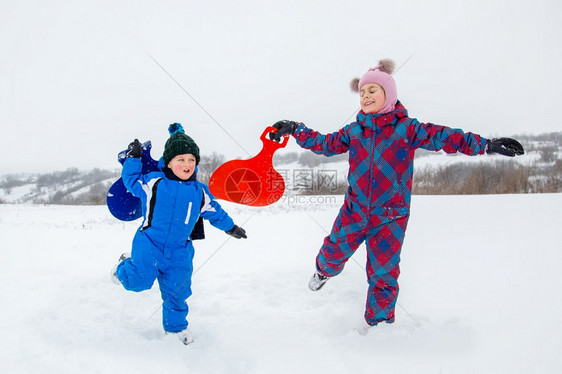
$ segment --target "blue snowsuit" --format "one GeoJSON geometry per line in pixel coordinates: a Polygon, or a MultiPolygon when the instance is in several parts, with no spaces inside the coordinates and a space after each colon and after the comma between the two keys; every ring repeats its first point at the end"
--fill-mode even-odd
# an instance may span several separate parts
{"type": "Polygon", "coordinates": [[[224,231],[232,230],[234,222],[213,198],[207,186],[197,181],[178,181],[167,178],[163,172],[152,172],[142,176],[141,158],[127,158],[123,165],[122,178],[125,186],[133,195],[141,199],[144,219],[133,239],[131,257],[122,261],[117,268],[117,277],[127,290],[138,292],[151,288],[155,280],[158,279],[163,305],[163,327],[166,332],[178,332],[187,328],[188,323],[186,319],[188,312],[186,300],[191,294],[191,278],[193,271],[194,248],[190,236],[199,216],[208,220],[214,226],[224,231]]]}

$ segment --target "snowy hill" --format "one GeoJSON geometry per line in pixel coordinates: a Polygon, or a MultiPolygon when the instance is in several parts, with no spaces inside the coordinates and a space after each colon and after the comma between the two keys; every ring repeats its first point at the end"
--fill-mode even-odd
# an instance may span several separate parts
{"type": "Polygon", "coordinates": [[[363,312],[366,291],[365,250],[362,245],[339,277],[332,279],[319,293],[311,293],[306,284],[314,269],[314,258],[339,209],[341,198],[294,202],[285,200],[266,208],[252,208],[223,203],[226,210],[248,231],[249,239],[237,241],[208,226],[208,239],[197,242],[189,320],[197,341],[188,348],[161,330],[160,297],[157,287],[137,295],[112,284],[107,274],[120,254],[128,250],[138,222],[126,223],[115,221],[104,207],[0,205],[0,297],[3,307],[0,312],[0,370],[4,373],[133,373],[311,373],[328,372],[351,373],[561,373],[562,327],[558,320],[562,313],[560,265],[562,258],[558,229],[562,193],[489,196],[415,196],[402,259],[401,289],[396,324],[364,331],[363,312]]]}
{"type": "MultiPolygon", "coordinates": [[[[552,188],[529,188],[524,192],[562,192],[562,133],[514,136],[525,145],[526,155],[512,159],[501,156],[468,157],[460,154],[449,155],[442,152],[416,151],[414,193],[423,193],[416,188],[421,184],[436,183],[425,179],[443,180],[446,168],[456,164],[465,169],[464,173],[456,169],[449,171],[461,180],[468,169],[482,165],[518,165],[525,169],[525,177],[531,185],[533,181],[553,179],[552,188]]],[[[81,171],[75,168],[70,168],[65,171],[44,174],[22,175],[9,174],[0,177],[0,202],[9,203],[36,203],[83,205],[97,205],[105,203],[105,196],[109,186],[119,177],[120,169],[81,171]]],[[[309,151],[289,152],[282,150],[275,154],[274,163],[277,170],[285,179],[287,197],[302,194],[343,194],[347,186],[348,156],[342,155],[331,157],[318,156],[309,151]]],[[[215,168],[226,160],[224,156],[213,153],[209,156],[203,156],[200,168],[207,168],[200,175],[209,176],[215,168]]],[[[432,189],[429,194],[458,193],[446,190],[432,189]]],[[[486,191],[483,193],[502,193],[502,191],[486,191]]],[[[506,192],[522,192],[515,189],[506,192]]]]}
{"type": "Polygon", "coordinates": [[[14,203],[19,204],[23,203],[44,204],[87,205],[96,205],[105,204],[106,193],[111,185],[120,176],[120,170],[105,170],[95,169],[88,171],[80,171],[75,168],[69,168],[65,171],[42,174],[12,174],[0,176],[0,203],[14,203]]]}
{"type": "Polygon", "coordinates": [[[493,162],[497,160],[511,160],[516,162],[521,165],[539,167],[552,166],[556,160],[562,160],[562,132],[554,133],[535,135],[514,135],[513,138],[519,140],[524,146],[525,150],[525,154],[512,159],[497,155],[490,157],[467,157],[461,154],[447,154],[443,152],[434,152],[418,150],[416,156],[416,168],[435,167],[450,165],[456,163],[468,163],[493,162]]]}

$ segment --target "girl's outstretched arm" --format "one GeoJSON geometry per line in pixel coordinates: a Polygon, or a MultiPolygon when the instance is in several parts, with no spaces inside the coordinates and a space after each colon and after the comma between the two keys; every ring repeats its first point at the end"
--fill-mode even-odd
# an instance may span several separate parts
{"type": "Polygon", "coordinates": [[[447,153],[454,153],[459,152],[468,155],[477,155],[485,153],[488,140],[479,135],[468,132],[464,132],[460,129],[454,129],[449,127],[437,125],[430,123],[421,123],[414,118],[408,128],[408,136],[410,144],[415,148],[421,148],[434,151],[441,150],[447,153]]]}
{"type": "Polygon", "coordinates": [[[349,125],[347,125],[338,131],[328,134],[322,134],[305,126],[304,124],[300,123],[293,135],[295,137],[297,144],[303,148],[308,149],[317,154],[321,154],[327,156],[331,156],[347,152],[349,149],[350,142],[349,133],[349,125]]]}

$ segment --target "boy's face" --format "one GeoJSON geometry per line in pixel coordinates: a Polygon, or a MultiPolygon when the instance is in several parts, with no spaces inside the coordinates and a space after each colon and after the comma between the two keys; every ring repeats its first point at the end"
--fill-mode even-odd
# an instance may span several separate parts
{"type": "Polygon", "coordinates": [[[386,97],[384,90],[381,86],[375,83],[369,83],[362,86],[360,90],[360,102],[361,108],[364,113],[377,113],[380,111],[384,104],[386,97]]]}
{"type": "Polygon", "coordinates": [[[190,154],[183,154],[175,156],[168,164],[167,167],[173,172],[175,176],[182,180],[186,180],[190,178],[193,174],[195,170],[196,164],[196,159],[194,155],[190,154]]]}

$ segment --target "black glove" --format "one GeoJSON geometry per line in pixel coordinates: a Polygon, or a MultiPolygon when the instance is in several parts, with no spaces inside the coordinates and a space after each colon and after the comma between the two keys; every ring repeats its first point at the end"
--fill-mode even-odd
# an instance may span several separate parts
{"type": "Polygon", "coordinates": [[[495,138],[490,140],[487,144],[486,153],[491,154],[495,153],[510,157],[513,157],[517,155],[523,155],[524,151],[523,146],[517,141],[513,139],[509,138],[495,138]]]}
{"type": "Polygon", "coordinates": [[[247,238],[246,233],[244,229],[236,225],[234,225],[233,228],[225,232],[227,234],[237,239],[243,238],[245,239],[247,238]]]}
{"type": "Polygon", "coordinates": [[[279,142],[283,136],[287,134],[292,135],[296,130],[300,123],[293,121],[286,120],[282,120],[275,123],[272,127],[279,129],[274,133],[269,133],[269,139],[279,142]]]}
{"type": "Polygon", "coordinates": [[[141,158],[142,154],[142,145],[137,138],[131,143],[129,144],[128,148],[127,157],[140,158],[141,158]]]}

